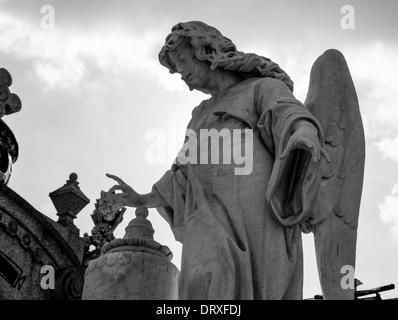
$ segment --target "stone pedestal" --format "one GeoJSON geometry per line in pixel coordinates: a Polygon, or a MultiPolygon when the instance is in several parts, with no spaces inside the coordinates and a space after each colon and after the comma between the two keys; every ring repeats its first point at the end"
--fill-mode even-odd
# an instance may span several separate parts
{"type": "Polygon", "coordinates": [[[150,222],[146,218],[149,211],[145,208],[137,208],[136,213],[136,218],[131,221],[126,229],[126,233],[123,239],[116,239],[103,246],[101,256],[90,263],[86,270],[83,294],[83,300],[167,300],[178,299],[178,278],[179,272],[176,266],[171,262],[172,254],[168,247],[162,245],[153,240],[154,231],[150,222]]]}

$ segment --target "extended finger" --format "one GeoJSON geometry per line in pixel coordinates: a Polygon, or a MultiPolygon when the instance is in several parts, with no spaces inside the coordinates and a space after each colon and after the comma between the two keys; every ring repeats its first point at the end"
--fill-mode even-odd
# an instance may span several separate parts
{"type": "Polygon", "coordinates": [[[106,176],[114,180],[120,184],[125,184],[123,180],[120,178],[114,175],[110,174],[107,173],[106,176]]]}
{"type": "Polygon", "coordinates": [[[314,148],[316,152],[316,157],[317,161],[315,162],[319,162],[321,160],[322,154],[322,148],[318,142],[316,142],[314,146],[316,148],[314,148]]]}
{"type": "Polygon", "coordinates": [[[318,163],[319,159],[318,161],[318,150],[319,152],[318,148],[314,148],[314,146],[312,146],[311,151],[310,149],[312,157],[314,162],[317,163],[318,163]]]}
{"type": "Polygon", "coordinates": [[[328,153],[325,149],[321,148],[321,152],[327,162],[330,163],[332,162],[328,153]]]}
{"type": "Polygon", "coordinates": [[[108,193],[112,193],[117,190],[122,190],[122,191],[124,190],[123,186],[119,185],[116,185],[112,187],[108,190],[108,193]]]}
{"type": "Polygon", "coordinates": [[[317,148],[314,148],[316,152],[316,157],[317,161],[315,162],[319,162],[321,158],[321,148],[319,144],[315,147],[317,148]]]}
{"type": "Polygon", "coordinates": [[[301,140],[301,144],[300,148],[305,150],[309,152],[310,152],[311,155],[314,162],[317,163],[318,161],[318,152],[319,152],[318,148],[316,148],[314,144],[306,139],[305,138],[302,142],[301,140]]]}
{"type": "Polygon", "coordinates": [[[322,149],[319,145],[318,154],[318,161],[321,161],[322,155],[322,149]]]}

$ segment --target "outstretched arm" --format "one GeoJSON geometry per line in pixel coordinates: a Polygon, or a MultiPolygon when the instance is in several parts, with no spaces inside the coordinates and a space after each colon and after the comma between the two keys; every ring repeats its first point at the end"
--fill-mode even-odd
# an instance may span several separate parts
{"type": "Polygon", "coordinates": [[[175,236],[176,240],[182,242],[184,231],[184,212],[187,178],[178,165],[173,165],[171,169],[167,171],[159,181],[155,183],[150,193],[144,194],[137,193],[132,187],[128,185],[121,179],[116,176],[107,174],[108,177],[115,180],[118,184],[114,186],[107,192],[102,191],[105,205],[102,212],[112,212],[126,206],[136,207],[140,206],[144,206],[148,208],[156,208],[160,214],[169,224],[175,236]],[[117,193],[113,193],[118,190],[122,192],[117,193]]]}
{"type": "Polygon", "coordinates": [[[149,193],[145,194],[139,194],[130,186],[117,176],[109,174],[105,174],[110,178],[114,180],[118,183],[109,189],[108,193],[112,195],[114,202],[122,204],[125,206],[135,207],[144,206],[148,208],[162,207],[168,205],[163,198],[162,198],[157,190],[153,190],[149,193]],[[117,190],[123,191],[120,193],[113,193],[117,190]]]}

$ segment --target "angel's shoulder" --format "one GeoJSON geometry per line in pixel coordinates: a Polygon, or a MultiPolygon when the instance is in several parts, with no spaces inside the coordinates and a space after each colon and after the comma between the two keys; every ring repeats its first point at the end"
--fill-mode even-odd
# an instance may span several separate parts
{"type": "Polygon", "coordinates": [[[287,97],[292,97],[292,93],[291,91],[286,84],[282,81],[274,78],[268,77],[265,77],[261,78],[257,78],[255,82],[253,83],[254,87],[254,91],[255,95],[276,96],[284,97],[289,98],[287,97]]]}

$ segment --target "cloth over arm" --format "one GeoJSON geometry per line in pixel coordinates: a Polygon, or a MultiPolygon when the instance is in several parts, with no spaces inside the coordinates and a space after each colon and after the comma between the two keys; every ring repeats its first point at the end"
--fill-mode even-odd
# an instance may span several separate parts
{"type": "Polygon", "coordinates": [[[282,160],[279,158],[285,149],[290,137],[293,133],[294,124],[300,119],[311,123],[317,128],[320,144],[323,148],[323,132],[317,120],[303,104],[296,99],[285,84],[275,79],[267,78],[256,87],[256,103],[259,116],[257,127],[264,143],[268,150],[274,156],[275,160],[266,193],[266,199],[275,218],[284,226],[291,226],[305,222],[311,214],[311,210],[316,200],[321,181],[320,162],[314,164],[309,151],[299,149],[293,150],[288,157],[282,160]]]}
{"type": "Polygon", "coordinates": [[[157,191],[168,205],[163,207],[156,208],[161,215],[169,224],[177,241],[182,242],[184,226],[184,211],[186,194],[187,178],[183,167],[177,164],[173,164],[172,168],[166,172],[160,180],[153,185],[152,191],[157,191]]]}

